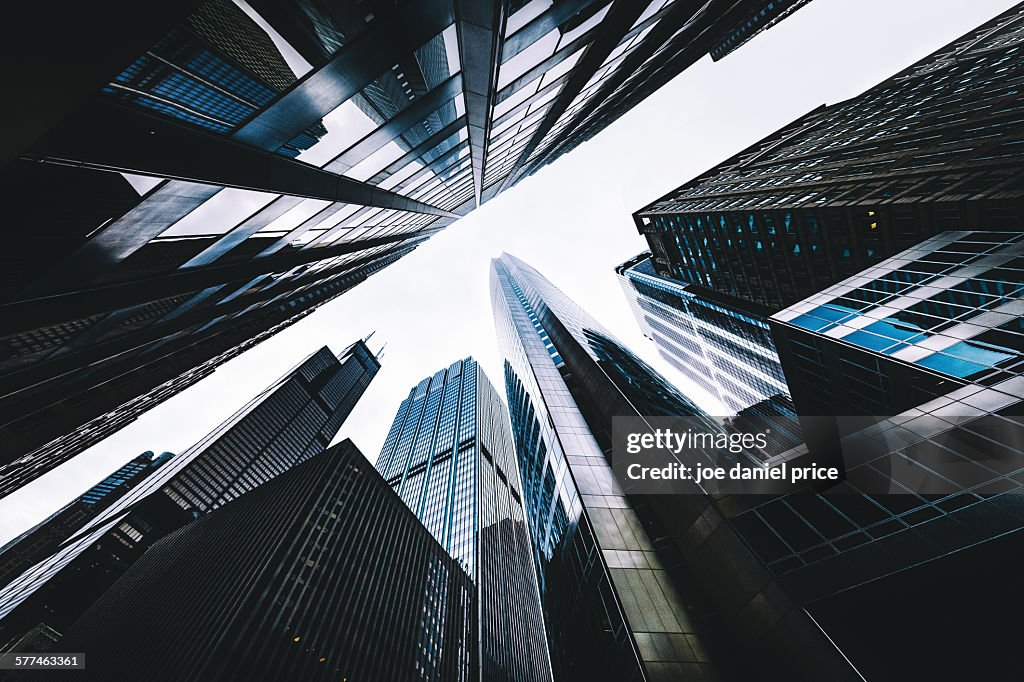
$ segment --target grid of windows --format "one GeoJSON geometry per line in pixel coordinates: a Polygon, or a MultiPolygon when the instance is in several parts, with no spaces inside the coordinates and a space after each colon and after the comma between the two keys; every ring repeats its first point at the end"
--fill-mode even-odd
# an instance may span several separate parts
{"type": "MultiPolygon", "coordinates": [[[[608,374],[637,383],[648,381],[648,370],[604,333],[599,324],[528,265],[506,254],[492,262],[491,291],[499,344],[505,359],[505,382],[529,528],[535,540],[534,558],[543,599],[552,661],[556,674],[583,679],[640,680],[663,665],[666,651],[674,651],[672,660],[712,672],[715,666],[707,656],[692,656],[692,648],[652,650],[668,642],[702,638],[689,628],[674,586],[667,581],[655,540],[638,529],[657,528],[654,518],[638,516],[633,500],[627,498],[611,475],[604,438],[610,425],[593,422],[595,402],[608,402],[618,389],[613,387],[596,399],[586,399],[578,389],[593,378],[581,376],[589,370],[609,382],[608,374]],[[638,602],[651,604],[650,610],[673,615],[655,625],[631,606],[638,602]],[[563,362],[553,363],[550,345],[554,345],[563,362]],[[652,591],[640,586],[660,585],[652,591]],[[626,535],[619,529],[636,529],[626,535]]],[[[678,414],[686,414],[685,399],[655,380],[647,388],[629,388],[629,398],[653,411],[656,403],[678,414]]]]}
{"type": "Polygon", "coordinates": [[[121,675],[155,680],[289,678],[316,680],[428,680],[432,682],[469,682],[477,665],[469,636],[476,631],[470,580],[409,512],[351,442],[346,441],[301,464],[241,498],[201,518],[154,546],[66,635],[65,642],[77,642],[91,652],[90,666],[101,678],[121,675]],[[131,654],[114,651],[118,648],[131,641],[131,654]]]}
{"type": "MultiPolygon", "coordinates": [[[[73,311],[52,311],[46,324],[8,338],[13,355],[0,355],[0,369],[12,387],[0,400],[12,437],[0,438],[5,463],[87,424],[193,368],[339,294],[414,249],[422,241],[604,127],[706,51],[710,36],[732,31],[738,19],[766,6],[764,0],[745,0],[707,11],[673,0],[632,3],[585,0],[519,2],[469,18],[450,0],[427,0],[360,11],[324,7],[308,0],[251,0],[245,12],[233,0],[208,0],[141,54],[133,55],[102,91],[95,106],[134,120],[139,109],[182,125],[174,133],[201,145],[213,134],[229,139],[216,141],[290,157],[353,181],[359,201],[331,202],[279,194],[277,178],[291,176],[292,164],[259,192],[204,155],[191,156],[205,181],[164,180],[141,195],[111,207],[106,189],[73,198],[75,215],[100,216],[88,226],[34,222],[42,247],[20,258],[26,277],[12,293],[16,306],[32,307],[36,296],[91,291],[100,314],[75,320],[73,311]],[[151,288],[173,288],[139,319],[138,298],[151,288]],[[90,369],[68,374],[51,361],[56,354],[90,369]],[[86,397],[73,416],[59,404],[69,392],[86,397]],[[14,375],[27,367],[39,379],[23,387],[14,375]],[[284,41],[301,56],[286,63],[277,46],[284,41]],[[209,177],[231,177],[231,188],[209,183],[209,177]],[[35,402],[20,399],[22,387],[37,394],[35,402]],[[58,259],[50,245],[69,244],[58,259]],[[119,389],[108,392],[111,377],[118,377],[119,389]],[[114,288],[94,293],[100,281],[114,288]],[[80,233],[82,243],[65,238],[80,233]]],[[[77,184],[52,179],[50,163],[39,166],[38,195],[54,202],[52,186],[77,184]]],[[[160,173],[146,164],[139,174],[160,173]]],[[[123,153],[113,142],[104,152],[123,153]]]]}
{"type": "MultiPolygon", "coordinates": [[[[551,680],[537,588],[531,560],[532,554],[504,405],[472,357],[455,362],[414,386],[400,407],[376,465],[379,471],[474,583],[481,616],[480,658],[485,680],[551,680]]],[[[430,642],[424,642],[424,665],[430,665],[430,642]]]]}
{"type": "Polygon", "coordinates": [[[656,275],[649,254],[644,253],[616,267],[622,288],[645,335],[655,340],[661,354],[675,366],[688,366],[685,373],[732,411],[738,412],[767,399],[788,399],[788,389],[767,322],[756,314],[709,299],[699,288],[656,275]]]}
{"type": "Polygon", "coordinates": [[[230,503],[323,451],[381,365],[360,340],[336,356],[325,346],[249,402],[210,434],[133,487],[128,493],[103,512],[78,538],[35,566],[0,591],[0,629],[16,628],[23,622],[45,620],[67,626],[89,606],[88,595],[97,596],[156,541],[196,518],[230,503]],[[332,412],[321,406],[319,393],[339,375],[349,380],[348,394],[332,412]],[[111,527],[124,516],[128,531],[111,527]]]}
{"type": "Polygon", "coordinates": [[[1020,61],[1022,7],[1016,7],[857,97],[810,113],[636,213],[637,228],[648,239],[658,273],[779,310],[859,272],[942,231],[962,228],[1015,231],[1023,221],[1019,127],[1022,105],[1017,93],[1024,77],[1020,61]]]}
{"type": "Polygon", "coordinates": [[[846,469],[844,482],[823,492],[803,491],[757,505],[733,518],[742,535],[772,571],[810,599],[979,543],[1024,526],[1024,521],[1005,495],[1019,495],[1024,467],[1024,382],[1019,331],[1021,276],[1018,263],[1024,234],[980,232],[944,232],[771,317],[796,406],[802,414],[833,414],[846,469]],[[959,355],[964,344],[986,351],[965,359],[959,355]],[[909,537],[927,534],[934,542],[917,544],[909,537]],[[964,306],[949,303],[951,289],[961,297],[964,306]],[[842,566],[858,565],[852,574],[842,566]],[[951,361],[928,360],[948,356],[951,361]]]}

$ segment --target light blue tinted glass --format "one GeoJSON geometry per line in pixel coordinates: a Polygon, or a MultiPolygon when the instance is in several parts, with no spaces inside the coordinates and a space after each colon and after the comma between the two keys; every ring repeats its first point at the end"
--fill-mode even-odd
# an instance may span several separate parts
{"type": "Polygon", "coordinates": [[[833,322],[845,320],[856,314],[854,310],[833,304],[827,304],[818,307],[790,321],[794,325],[813,331],[824,331],[834,326],[833,322]]]}
{"type": "Polygon", "coordinates": [[[1011,354],[992,351],[966,342],[960,342],[940,352],[919,360],[916,364],[933,369],[961,378],[966,378],[1013,357],[1011,354]]]}
{"type": "Polygon", "coordinates": [[[877,351],[883,351],[897,344],[893,339],[866,332],[862,330],[858,330],[846,336],[842,337],[842,340],[866,349],[877,351]]]}

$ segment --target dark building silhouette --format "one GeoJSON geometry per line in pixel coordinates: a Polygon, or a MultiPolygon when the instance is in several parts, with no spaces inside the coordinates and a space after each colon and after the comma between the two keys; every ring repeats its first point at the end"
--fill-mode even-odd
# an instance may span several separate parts
{"type": "Polygon", "coordinates": [[[685,680],[716,675],[725,679],[746,679],[755,674],[772,679],[858,679],[854,670],[801,608],[782,591],[725,516],[739,503],[734,496],[710,497],[691,481],[675,494],[640,494],[623,490],[612,471],[612,420],[616,417],[684,417],[694,429],[712,433],[723,428],[623,345],[589,315],[530,266],[507,254],[492,262],[491,287],[499,344],[505,359],[506,389],[549,635],[549,646],[556,679],[685,680]]]}
{"type": "Polygon", "coordinates": [[[0,548],[0,587],[4,586],[35,564],[51,555],[59,548],[60,544],[170,460],[173,455],[166,452],[157,457],[151,452],[146,452],[130,461],[77,498],[46,519],[0,548]]]}
{"type": "Polygon", "coordinates": [[[88,651],[85,679],[107,680],[117,678],[164,680],[204,679],[233,680],[269,679],[406,681],[420,679],[456,682],[471,679],[476,665],[473,647],[476,616],[471,579],[421,524],[348,439],[157,542],[73,627],[61,644],[88,651]]]}
{"type": "Polygon", "coordinates": [[[659,274],[778,310],[814,294],[944,230],[1018,230],[1024,221],[1024,168],[1020,152],[1020,116],[1024,108],[1015,86],[1024,69],[1018,56],[1024,9],[1019,5],[858,96],[838,104],[818,108],[634,214],[637,229],[647,238],[659,274]]]}
{"type": "Polygon", "coordinates": [[[723,38],[711,49],[710,54],[713,60],[717,61],[738,48],[758,34],[791,14],[801,7],[807,4],[811,0],[773,0],[754,7],[734,25],[731,31],[726,32],[723,38]]]}
{"type": "Polygon", "coordinates": [[[336,355],[324,346],[255,397],[204,438],[150,476],[59,546],[56,552],[36,564],[0,591],[0,646],[42,623],[61,633],[156,541],[203,515],[260,486],[327,447],[381,365],[361,340],[336,355]]]}
{"type": "Polygon", "coordinates": [[[480,614],[478,640],[481,681],[542,682],[552,679],[529,532],[526,523],[518,470],[505,404],[473,358],[460,360],[417,383],[401,404],[375,467],[472,580],[474,611],[480,614]]]}
{"type": "MultiPolygon", "coordinates": [[[[52,386],[64,384],[70,391],[48,407],[36,410],[42,403],[30,397],[11,405],[10,415],[24,414],[1,429],[5,436],[0,440],[0,458],[10,462],[0,466],[0,496],[6,495],[116,432],[155,406],[208,376],[220,365],[315,311],[320,306],[411,250],[410,246],[348,274],[340,275],[267,301],[259,310],[250,310],[242,317],[228,317],[228,322],[215,334],[207,335],[195,327],[177,332],[169,339],[154,340],[151,351],[143,353],[138,363],[121,357],[105,367],[79,367],[82,356],[52,359],[52,363],[69,372],[47,383],[52,386]],[[93,388],[77,394],[75,388],[97,382],[93,388]],[[116,405],[110,412],[101,412],[101,406],[116,405]],[[136,367],[123,373],[126,361],[136,367]],[[48,442],[42,440],[61,433],[48,442]],[[28,454],[18,455],[30,447],[28,454]]],[[[224,310],[245,311],[240,303],[224,310]]]]}
{"type": "Polygon", "coordinates": [[[51,13],[33,6],[20,7],[8,26],[46,27],[48,41],[13,35],[5,44],[26,68],[17,76],[24,108],[4,134],[0,183],[9,224],[23,236],[0,260],[0,467],[30,457],[14,470],[0,470],[0,486],[17,486],[87,448],[101,428],[106,435],[180,388],[174,382],[255,338],[272,333],[408,253],[428,237],[591,136],[717,45],[760,30],[784,5],[761,0],[702,7],[680,2],[570,0],[554,4],[468,0],[425,0],[417,3],[254,0],[258,20],[230,0],[183,0],[172,7],[91,5],[88,11],[51,13]]]}
{"type": "Polygon", "coordinates": [[[1024,438],[1021,425],[1020,243],[1021,187],[1019,103],[1015,95],[1023,8],[1018,6],[858,97],[811,113],[634,215],[653,252],[651,273],[693,294],[738,301],[771,336],[806,443],[801,446],[812,458],[841,461],[844,481],[837,485],[760,498],[743,497],[725,515],[783,593],[807,611],[866,679],[998,677],[1020,669],[1018,660],[996,652],[990,633],[972,632],[955,641],[946,634],[952,623],[985,622],[1020,603],[994,594],[1015,579],[1004,558],[1020,551],[1023,516],[1018,493],[1024,438]],[[925,585],[944,585],[941,614],[925,585]],[[949,652],[939,660],[928,655],[940,648],[949,652]]]}
{"type": "MultiPolygon", "coordinates": [[[[1019,657],[999,648],[1000,635],[986,628],[949,638],[951,623],[995,621],[1006,611],[1020,609],[1022,600],[1004,591],[1017,575],[1009,558],[1022,552],[1024,521],[1020,474],[1024,466],[1024,236],[1020,232],[944,232],[773,316],[770,322],[798,412],[830,423],[845,463],[845,482],[824,491],[799,493],[756,504],[734,520],[789,594],[802,601],[868,679],[1002,677],[1021,672],[1019,657]],[[945,585],[941,599],[924,586],[945,585]],[[936,647],[948,648],[948,656],[929,657],[936,647]],[[887,613],[878,628],[878,611],[887,613]]],[[[812,447],[837,447],[835,442],[809,442],[812,447]]]]}

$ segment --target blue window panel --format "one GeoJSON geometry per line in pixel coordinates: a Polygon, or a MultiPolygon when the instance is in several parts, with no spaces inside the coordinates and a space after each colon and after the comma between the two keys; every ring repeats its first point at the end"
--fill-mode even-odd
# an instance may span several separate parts
{"type": "Polygon", "coordinates": [[[893,339],[881,336],[861,330],[859,330],[841,338],[842,340],[865,349],[889,353],[894,352],[898,349],[893,346],[903,347],[907,344],[898,343],[893,339]]]}
{"type": "Polygon", "coordinates": [[[942,351],[918,360],[916,364],[933,369],[960,378],[968,378],[987,369],[994,367],[1005,360],[1012,359],[1014,355],[985,349],[967,342],[960,342],[942,351]]]}
{"type": "MultiPolygon", "coordinates": [[[[928,335],[923,333],[917,328],[901,324],[894,324],[888,321],[883,320],[872,324],[864,328],[862,331],[886,337],[893,340],[902,342],[896,347],[890,348],[886,353],[892,353],[910,344],[921,342],[928,338],[928,335]]],[[[877,347],[876,350],[882,350],[877,347]]],[[[846,340],[850,340],[847,336],[846,340]]]]}
{"type": "Polygon", "coordinates": [[[853,317],[856,312],[848,308],[834,304],[825,304],[793,319],[790,323],[812,331],[821,332],[836,326],[835,322],[839,322],[853,317]]]}

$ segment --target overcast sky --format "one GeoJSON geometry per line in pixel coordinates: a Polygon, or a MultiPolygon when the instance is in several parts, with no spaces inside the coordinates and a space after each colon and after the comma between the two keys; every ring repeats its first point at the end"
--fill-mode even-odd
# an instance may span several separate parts
{"type": "Polygon", "coordinates": [[[375,329],[370,345],[375,351],[387,341],[381,369],[337,438],[351,437],[369,459],[375,460],[397,408],[415,382],[458,358],[473,355],[503,395],[504,389],[489,300],[488,261],[506,250],[533,265],[641,356],[682,387],[709,412],[719,411],[717,404],[664,363],[636,327],[612,268],[645,248],[631,221],[632,212],[822,103],[834,103],[857,94],[1015,4],[1010,0],[816,0],[718,63],[703,59],[585,144],[469,215],[406,257],[278,335],[221,367],[210,377],[153,410],[117,434],[0,501],[0,545],[31,526],[145,450],[181,452],[312,351],[326,344],[336,351],[375,329]]]}

